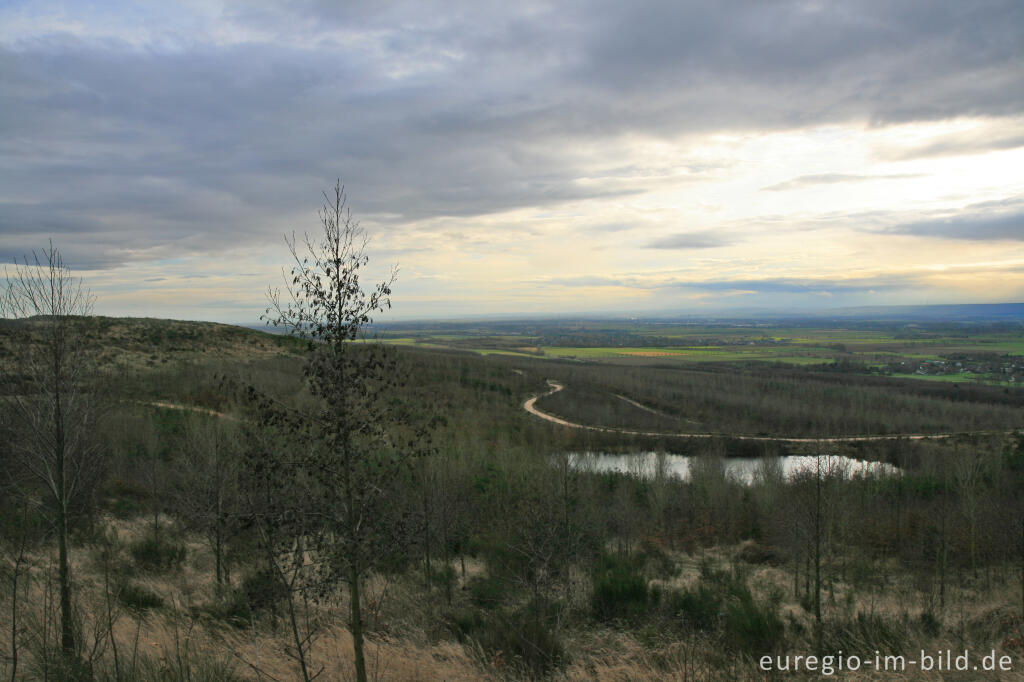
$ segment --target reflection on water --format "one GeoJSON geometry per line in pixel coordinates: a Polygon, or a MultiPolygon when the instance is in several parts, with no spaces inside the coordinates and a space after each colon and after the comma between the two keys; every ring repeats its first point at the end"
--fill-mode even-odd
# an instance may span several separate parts
{"type": "Polygon", "coordinates": [[[757,480],[783,477],[787,479],[802,471],[813,474],[820,469],[823,475],[833,472],[844,477],[888,475],[896,474],[900,471],[891,464],[853,459],[839,455],[766,457],[762,458],[730,458],[696,457],[650,452],[623,454],[591,453],[569,453],[569,464],[576,469],[601,472],[608,471],[632,474],[644,478],[653,478],[659,473],[689,479],[694,470],[713,473],[720,467],[729,478],[748,485],[757,480]]]}

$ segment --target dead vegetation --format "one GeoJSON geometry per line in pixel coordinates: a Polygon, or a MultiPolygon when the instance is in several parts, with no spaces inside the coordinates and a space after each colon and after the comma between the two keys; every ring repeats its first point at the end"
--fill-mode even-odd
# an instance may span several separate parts
{"type": "MultiPolygon", "coordinates": [[[[148,536],[150,521],[145,518],[122,520],[106,518],[89,538],[80,537],[73,554],[82,667],[78,679],[113,680],[290,680],[297,675],[290,637],[274,607],[246,608],[243,616],[226,614],[222,607],[226,599],[213,580],[208,543],[167,527],[185,549],[185,560],[168,570],[141,570],[131,551],[148,536]]],[[[892,575],[884,588],[865,593],[843,583],[832,586],[824,605],[829,643],[868,655],[881,646],[888,653],[968,649],[978,656],[994,651],[1020,659],[1022,644],[1020,618],[1006,606],[1017,597],[1013,585],[986,590],[973,586],[951,588],[946,612],[929,621],[929,600],[909,576],[892,575]]],[[[510,652],[490,649],[471,637],[459,638],[450,626],[452,615],[471,601],[470,584],[487,573],[483,561],[468,557],[465,574],[458,572],[454,606],[440,606],[437,593],[408,575],[373,574],[365,581],[366,653],[368,676],[378,680],[511,680],[537,677],[510,652]]],[[[754,655],[728,650],[714,630],[658,628],[621,622],[598,623],[579,615],[566,615],[561,630],[565,664],[545,675],[551,679],[607,681],[765,679],[754,655]]],[[[793,577],[782,567],[741,562],[749,543],[705,549],[694,554],[666,552],[673,574],[646,582],[666,594],[697,590],[711,570],[742,575],[756,603],[775,602],[786,632],[785,653],[813,653],[814,615],[788,593],[793,577]]],[[[47,547],[29,552],[19,586],[18,665],[16,672],[8,655],[0,668],[6,680],[72,679],[62,666],[54,628],[56,616],[54,563],[47,547]]],[[[312,607],[311,616],[320,624],[307,656],[324,680],[348,680],[352,666],[352,640],[340,616],[347,605],[341,593],[312,607]]],[[[0,649],[11,652],[11,593],[6,590],[0,603],[0,649]]],[[[941,674],[903,673],[847,673],[843,679],[945,680],[941,674]]],[[[593,584],[588,570],[576,573],[579,597],[566,599],[569,609],[588,610],[593,584]]],[[[1024,679],[1024,675],[1002,673],[965,675],[962,679],[1024,679]]],[[[692,616],[685,610],[672,616],[684,620],[692,616]]]]}

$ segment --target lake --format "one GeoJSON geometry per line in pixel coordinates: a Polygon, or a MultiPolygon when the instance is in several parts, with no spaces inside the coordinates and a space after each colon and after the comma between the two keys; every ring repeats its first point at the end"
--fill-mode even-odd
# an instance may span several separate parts
{"type": "MultiPolygon", "coordinates": [[[[822,472],[833,470],[842,473],[843,477],[891,475],[898,474],[900,469],[888,463],[859,460],[839,455],[823,455],[819,457],[799,455],[767,458],[718,458],[727,476],[745,484],[752,484],[759,471],[777,469],[788,478],[801,471],[815,472],[820,458],[822,472]]],[[[588,453],[569,453],[570,465],[579,470],[626,473],[652,479],[659,469],[668,475],[689,479],[694,460],[705,460],[696,466],[716,466],[713,458],[688,456],[651,452],[624,454],[588,453]]]]}

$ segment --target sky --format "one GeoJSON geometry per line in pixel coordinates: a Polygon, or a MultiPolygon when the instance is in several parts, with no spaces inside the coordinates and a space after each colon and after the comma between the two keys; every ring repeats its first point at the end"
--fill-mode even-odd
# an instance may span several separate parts
{"type": "Polygon", "coordinates": [[[371,284],[399,265],[388,320],[573,313],[711,315],[735,309],[825,310],[856,306],[1024,301],[1024,4],[1017,0],[672,1],[434,2],[419,0],[162,0],[153,2],[0,0],[0,262],[9,263],[52,242],[95,295],[96,313],[255,323],[290,262],[284,234],[316,233],[322,194],[341,179],[353,214],[372,238],[364,281],[371,284]]]}

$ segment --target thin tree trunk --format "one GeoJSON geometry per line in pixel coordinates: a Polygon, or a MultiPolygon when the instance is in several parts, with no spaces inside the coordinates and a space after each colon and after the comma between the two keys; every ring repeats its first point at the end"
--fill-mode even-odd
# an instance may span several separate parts
{"type": "Polygon", "coordinates": [[[347,579],[350,596],[350,631],[353,639],[354,661],[357,682],[367,682],[364,649],[364,637],[361,607],[360,570],[362,566],[358,524],[354,495],[350,457],[344,457],[346,521],[346,534],[349,546],[348,551],[348,574],[347,579]]]}
{"type": "Polygon", "coordinates": [[[425,588],[429,594],[431,584],[431,567],[430,536],[430,508],[426,480],[424,480],[424,489],[422,501],[424,524],[423,544],[424,554],[424,572],[425,588]]]}
{"type": "Polygon", "coordinates": [[[215,531],[215,543],[214,543],[216,583],[218,590],[223,586],[222,553],[222,543],[220,523],[218,519],[215,531]]]}
{"type": "Polygon", "coordinates": [[[300,664],[301,671],[305,682],[310,682],[311,678],[309,672],[306,660],[304,643],[300,633],[298,623],[295,605],[295,596],[292,590],[292,585],[289,585],[288,596],[288,606],[290,623],[294,642],[296,649],[296,656],[300,664]]]}
{"type": "Polygon", "coordinates": [[[68,551],[68,539],[67,512],[62,500],[57,519],[58,525],[58,574],[61,620],[61,647],[65,656],[73,656],[75,651],[75,636],[73,624],[71,582],[68,551]]]}
{"type": "Polygon", "coordinates": [[[223,585],[224,578],[222,564],[222,534],[224,497],[223,490],[224,485],[223,476],[221,469],[221,454],[219,450],[215,450],[216,500],[215,539],[215,563],[216,581],[218,592],[223,585]]]}
{"type": "Polygon", "coordinates": [[[822,628],[821,601],[821,518],[822,514],[821,503],[821,468],[819,455],[817,466],[816,485],[815,530],[815,596],[814,603],[815,609],[817,653],[821,656],[822,628]]]}
{"type": "Polygon", "coordinates": [[[114,662],[115,674],[115,679],[120,682],[121,676],[120,662],[116,639],[114,632],[114,621],[113,610],[111,602],[110,583],[109,577],[110,569],[110,565],[109,547],[107,547],[103,558],[104,564],[104,592],[107,614],[107,624],[108,636],[110,640],[114,662]]]}
{"type": "Polygon", "coordinates": [[[362,621],[360,588],[358,567],[355,560],[350,561],[348,581],[350,593],[350,604],[351,620],[350,627],[353,640],[354,660],[357,682],[367,682],[367,678],[365,666],[363,625],[362,621]]]}
{"type": "Polygon", "coordinates": [[[451,606],[453,597],[452,592],[452,584],[454,576],[454,572],[451,566],[451,561],[449,553],[448,526],[447,511],[445,507],[442,507],[442,548],[446,601],[447,606],[451,606]]]}
{"type": "Polygon", "coordinates": [[[61,363],[61,354],[63,346],[58,338],[55,342],[54,363],[54,450],[56,468],[57,506],[58,566],[61,618],[61,647],[65,657],[73,656],[75,649],[75,639],[73,626],[70,572],[68,554],[68,513],[65,464],[65,444],[61,392],[63,375],[61,363]]]}
{"type": "MultiPolygon", "coordinates": [[[[14,564],[11,576],[11,585],[12,589],[11,598],[11,682],[15,682],[18,664],[18,594],[19,580],[25,552],[25,543],[24,536],[19,547],[19,551],[14,564]]],[[[28,532],[23,524],[23,532],[28,532]]]]}
{"type": "Polygon", "coordinates": [[[940,554],[940,589],[939,593],[940,603],[940,614],[944,613],[945,603],[946,579],[947,566],[946,529],[945,507],[943,513],[941,527],[940,554]]]}

